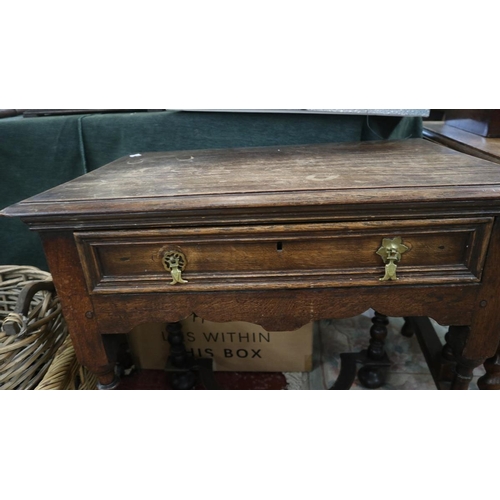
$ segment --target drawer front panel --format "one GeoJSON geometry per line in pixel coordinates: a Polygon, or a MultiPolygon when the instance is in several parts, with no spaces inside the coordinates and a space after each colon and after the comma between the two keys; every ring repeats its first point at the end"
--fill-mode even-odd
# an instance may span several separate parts
{"type": "Polygon", "coordinates": [[[298,288],[361,285],[381,286],[388,283],[379,280],[384,276],[385,266],[382,257],[377,252],[385,239],[399,238],[407,249],[397,263],[397,279],[390,281],[390,285],[479,282],[492,224],[493,218],[410,221],[380,221],[352,223],[186,229],[167,229],[136,231],[111,231],[96,233],[76,233],[76,238],[89,289],[93,293],[161,291],[174,292],[208,290],[298,288]],[[172,279],[172,270],[164,265],[163,258],[166,252],[181,253],[185,259],[180,282],[172,279]]]}

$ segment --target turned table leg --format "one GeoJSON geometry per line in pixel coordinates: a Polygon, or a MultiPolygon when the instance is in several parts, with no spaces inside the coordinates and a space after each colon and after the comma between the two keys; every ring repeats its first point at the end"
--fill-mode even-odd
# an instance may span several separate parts
{"type": "Polygon", "coordinates": [[[112,390],[119,386],[120,381],[119,377],[113,371],[102,375],[98,375],[98,379],[97,390],[112,390]]]}
{"type": "Polygon", "coordinates": [[[484,363],[484,367],[486,371],[485,375],[479,378],[478,383],[478,387],[482,390],[500,390],[500,348],[495,355],[484,363]]]}
{"type": "Polygon", "coordinates": [[[171,384],[173,389],[180,390],[194,389],[197,379],[195,372],[190,369],[193,364],[192,359],[189,355],[185,346],[181,323],[176,323],[167,323],[167,329],[168,335],[167,339],[170,346],[169,364],[167,367],[167,371],[171,372],[171,384]]]}
{"type": "Polygon", "coordinates": [[[453,351],[452,344],[452,336],[451,329],[449,329],[445,336],[445,343],[442,349],[441,354],[439,373],[439,379],[444,382],[452,382],[455,376],[456,370],[456,360],[455,355],[453,351]]]}
{"type": "Polygon", "coordinates": [[[468,390],[471,382],[473,378],[473,370],[482,363],[481,361],[469,360],[463,359],[459,359],[457,363],[455,370],[455,375],[452,382],[451,389],[454,390],[468,390]]]}
{"type": "Polygon", "coordinates": [[[415,334],[414,328],[410,320],[410,318],[405,317],[404,319],[405,321],[403,325],[401,330],[401,334],[405,337],[410,338],[415,334]]]}
{"type": "Polygon", "coordinates": [[[473,377],[473,373],[474,369],[482,364],[485,359],[474,359],[464,355],[465,347],[471,331],[471,327],[467,326],[451,326],[446,338],[447,342],[443,350],[443,356],[447,357],[451,359],[453,357],[456,362],[453,379],[451,385],[451,390],[468,390],[473,377]]]}
{"type": "Polygon", "coordinates": [[[369,347],[367,353],[368,360],[373,362],[373,364],[369,362],[358,371],[358,378],[363,386],[372,389],[379,388],[385,383],[387,370],[389,363],[385,349],[385,341],[388,333],[387,326],[389,323],[387,316],[375,312],[372,322],[373,324],[370,330],[370,334],[371,338],[369,347]],[[382,363],[380,366],[378,362],[382,363]]]}

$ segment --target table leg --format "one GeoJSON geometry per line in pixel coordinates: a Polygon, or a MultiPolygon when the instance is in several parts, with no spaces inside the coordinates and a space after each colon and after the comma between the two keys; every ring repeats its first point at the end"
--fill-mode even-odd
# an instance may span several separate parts
{"type": "Polygon", "coordinates": [[[168,335],[167,339],[170,346],[170,353],[169,362],[166,369],[171,373],[171,384],[173,389],[182,390],[192,389],[196,386],[197,377],[195,373],[192,369],[193,361],[185,348],[184,337],[181,323],[167,323],[167,329],[168,335]]]}
{"type": "Polygon", "coordinates": [[[118,376],[113,373],[112,377],[105,376],[101,376],[98,378],[98,382],[97,386],[98,390],[112,390],[116,388],[120,384],[120,380],[118,376]],[[107,383],[101,381],[103,380],[107,380],[105,381],[111,380],[111,381],[107,383]]]}
{"type": "Polygon", "coordinates": [[[106,349],[103,338],[97,330],[94,323],[90,320],[88,322],[75,324],[72,320],[68,321],[68,327],[79,362],[86,367],[90,371],[97,376],[98,380],[97,388],[100,390],[111,390],[116,388],[119,384],[120,380],[119,376],[115,373],[115,367],[116,363],[110,357],[106,349]]]}
{"type": "Polygon", "coordinates": [[[81,320],[75,322],[72,316],[66,319],[74,348],[79,362],[84,366],[98,378],[97,388],[100,390],[111,390],[116,388],[119,384],[120,380],[119,376],[115,373],[115,368],[116,364],[113,359],[108,353],[102,336],[97,329],[93,316],[89,314],[88,316],[84,316],[85,321],[81,320]]]}
{"type": "MultiPolygon", "coordinates": [[[[500,250],[500,217],[496,217],[491,238],[489,244],[489,249],[487,259],[483,269],[482,278],[482,286],[477,298],[477,307],[472,319],[471,331],[477,335],[471,335],[462,349],[462,355],[468,360],[482,358],[476,366],[484,362],[487,374],[478,381],[478,388],[483,389],[500,389],[500,359],[499,343],[500,337],[499,333],[500,321],[500,295],[498,291],[500,287],[500,250]]],[[[461,365],[457,370],[457,374],[468,373],[461,365]]]]}
{"type": "Polygon", "coordinates": [[[484,363],[486,374],[478,379],[478,387],[482,390],[500,390],[500,348],[495,355],[484,363]]]}
{"type": "Polygon", "coordinates": [[[387,316],[375,312],[375,316],[371,319],[373,324],[370,330],[370,334],[371,338],[369,347],[367,353],[368,360],[373,362],[362,367],[358,372],[358,378],[363,386],[372,389],[379,388],[385,383],[388,366],[390,364],[385,349],[385,341],[388,333],[387,326],[389,322],[387,316]],[[377,362],[381,362],[381,365],[377,365],[377,362]]]}
{"type": "Polygon", "coordinates": [[[405,317],[404,319],[405,321],[401,330],[401,334],[405,337],[410,338],[415,334],[414,328],[410,320],[410,318],[405,317]]]}
{"type": "Polygon", "coordinates": [[[119,379],[115,374],[115,361],[109,357],[104,344],[102,336],[99,330],[92,301],[88,294],[84,275],[80,263],[80,259],[72,233],[59,233],[51,236],[42,235],[42,239],[49,266],[72,341],[79,362],[97,376],[99,389],[113,389],[119,384],[119,379]]]}
{"type": "Polygon", "coordinates": [[[459,359],[456,366],[455,371],[455,375],[451,387],[452,390],[468,390],[471,382],[473,378],[473,370],[482,363],[480,361],[463,359],[459,359]]]}
{"type": "Polygon", "coordinates": [[[452,334],[449,329],[445,336],[445,343],[442,349],[441,354],[440,362],[439,379],[444,382],[452,382],[455,376],[456,370],[456,361],[452,346],[452,334]]]}
{"type": "Polygon", "coordinates": [[[451,386],[451,390],[468,390],[473,377],[473,370],[484,362],[484,359],[473,359],[464,354],[466,345],[471,331],[471,326],[450,326],[448,334],[444,354],[453,355],[456,362],[455,371],[451,386]]]}

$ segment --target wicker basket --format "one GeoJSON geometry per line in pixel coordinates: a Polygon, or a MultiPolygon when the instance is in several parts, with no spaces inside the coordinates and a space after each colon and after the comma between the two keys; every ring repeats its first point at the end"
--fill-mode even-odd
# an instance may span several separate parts
{"type": "Polygon", "coordinates": [[[80,365],[77,360],[71,338],[68,336],[57,352],[53,361],[44,377],[35,390],[96,390],[98,382],[97,377],[80,365]]]}
{"type": "Polygon", "coordinates": [[[55,293],[50,274],[33,267],[7,266],[0,266],[0,389],[96,389],[97,380],[78,364],[62,313],[59,301],[55,293]]]}

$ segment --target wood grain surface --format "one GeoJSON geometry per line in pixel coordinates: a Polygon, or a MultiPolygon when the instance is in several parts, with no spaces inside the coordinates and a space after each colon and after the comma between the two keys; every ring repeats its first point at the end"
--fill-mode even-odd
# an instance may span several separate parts
{"type": "Polygon", "coordinates": [[[76,238],[90,293],[143,292],[165,291],[171,293],[209,290],[285,288],[310,288],[313,282],[317,287],[364,286],[381,286],[379,279],[384,268],[382,258],[376,254],[384,238],[402,237],[409,249],[399,264],[399,279],[392,284],[404,285],[422,283],[479,282],[492,224],[493,218],[471,219],[427,220],[399,222],[388,221],[341,224],[318,224],[281,226],[233,227],[77,233],[76,238]],[[187,259],[187,265],[183,275],[189,282],[179,286],[169,286],[171,278],[162,263],[163,254],[170,250],[181,251],[187,259]]]}
{"type": "Polygon", "coordinates": [[[3,215],[19,216],[30,220],[75,217],[115,219],[133,214],[150,215],[169,215],[197,211],[226,211],[245,207],[247,214],[259,206],[267,211],[289,206],[330,207],[334,210],[350,205],[363,204],[439,202],[443,200],[489,200],[497,202],[500,191],[500,170],[493,164],[420,139],[411,140],[262,148],[158,153],[150,153],[118,160],[102,168],[4,210],[3,215]]]}
{"type": "Polygon", "coordinates": [[[479,287],[475,285],[454,285],[395,287],[369,287],[337,288],[293,290],[240,291],[229,292],[133,294],[96,295],[92,298],[96,312],[96,318],[101,332],[112,334],[127,332],[141,323],[154,322],[177,322],[194,314],[209,321],[222,322],[237,320],[258,324],[268,331],[293,331],[312,321],[322,319],[354,317],[371,308],[393,317],[401,317],[407,314],[413,316],[430,316],[443,325],[456,324],[470,324],[473,311],[473,303],[479,287]]]}

